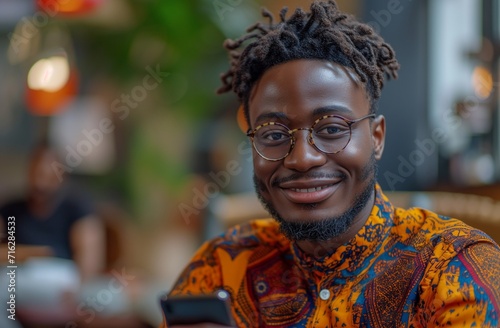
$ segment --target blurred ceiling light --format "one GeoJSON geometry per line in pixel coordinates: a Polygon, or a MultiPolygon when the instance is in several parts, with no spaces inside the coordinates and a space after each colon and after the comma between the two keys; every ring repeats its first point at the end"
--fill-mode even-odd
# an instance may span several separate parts
{"type": "Polygon", "coordinates": [[[57,18],[57,13],[67,18],[75,19],[82,22],[103,26],[107,28],[116,28],[120,29],[129,27],[135,25],[136,19],[136,14],[132,9],[128,1],[120,0],[63,0],[37,0],[39,10],[49,13],[51,17],[57,18]]]}
{"type": "Polygon", "coordinates": [[[34,90],[41,90],[49,92],[55,92],[63,88],[68,82],[70,74],[69,64],[67,58],[62,56],[56,56],[45,59],[42,59],[38,61],[33,65],[28,74],[28,87],[34,90]]]}
{"type": "Polygon", "coordinates": [[[472,82],[474,91],[476,96],[482,99],[488,98],[491,94],[493,90],[493,80],[492,75],[488,69],[482,66],[477,66],[474,70],[472,76],[472,82]]]}
{"type": "Polygon", "coordinates": [[[27,78],[26,100],[27,106],[31,113],[35,115],[48,116],[60,113],[68,102],[73,99],[77,93],[78,85],[78,76],[76,68],[72,68],[66,55],[54,55],[54,56],[41,59],[34,64],[29,71],[27,78]]]}
{"type": "Polygon", "coordinates": [[[67,0],[63,1],[59,0],[37,0],[38,8],[47,12],[52,12],[64,14],[81,14],[90,12],[96,9],[102,2],[102,0],[67,0]]]}

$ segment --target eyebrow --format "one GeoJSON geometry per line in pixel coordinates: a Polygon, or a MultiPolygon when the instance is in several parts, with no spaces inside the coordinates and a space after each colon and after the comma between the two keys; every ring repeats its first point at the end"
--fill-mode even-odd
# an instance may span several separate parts
{"type": "MultiPolygon", "coordinates": [[[[352,110],[345,106],[339,105],[331,105],[317,108],[313,110],[312,114],[316,117],[316,116],[320,116],[334,114],[353,114],[352,110]]],[[[264,113],[258,116],[256,120],[257,123],[262,121],[275,120],[280,120],[286,123],[290,121],[288,117],[285,112],[267,112],[269,113],[264,113]]]]}
{"type": "Polygon", "coordinates": [[[314,116],[318,116],[334,114],[353,114],[352,110],[345,106],[339,105],[333,105],[329,106],[326,106],[318,108],[312,111],[314,116]]]}

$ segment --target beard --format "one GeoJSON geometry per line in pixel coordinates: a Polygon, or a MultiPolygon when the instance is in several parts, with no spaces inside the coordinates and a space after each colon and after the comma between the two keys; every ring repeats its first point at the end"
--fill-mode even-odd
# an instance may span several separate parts
{"type": "MultiPolygon", "coordinates": [[[[281,232],[289,239],[293,241],[309,240],[316,241],[326,241],[336,237],[346,232],[352,225],[355,219],[361,211],[368,203],[375,187],[378,168],[374,154],[372,153],[370,160],[363,169],[361,180],[367,182],[365,187],[355,198],[349,209],[339,215],[333,216],[317,221],[310,222],[305,220],[301,222],[292,222],[281,216],[272,203],[264,198],[262,194],[263,190],[265,190],[264,183],[254,175],[254,184],[257,195],[263,206],[280,225],[281,232]]],[[[305,208],[311,209],[315,208],[318,204],[304,204],[305,208]]]]}

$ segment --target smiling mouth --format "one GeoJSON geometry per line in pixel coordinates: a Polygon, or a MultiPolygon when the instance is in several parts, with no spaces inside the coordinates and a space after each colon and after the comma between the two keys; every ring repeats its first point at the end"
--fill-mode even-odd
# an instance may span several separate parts
{"type": "Polygon", "coordinates": [[[306,204],[319,203],[324,201],[328,199],[335,194],[341,184],[342,180],[341,181],[312,187],[303,186],[293,186],[281,187],[281,190],[286,199],[293,203],[300,204],[306,204]]]}
{"type": "Polygon", "coordinates": [[[289,190],[291,190],[295,192],[304,193],[310,193],[320,191],[324,189],[328,188],[336,184],[329,184],[327,185],[317,187],[309,188],[300,188],[302,189],[294,188],[289,188],[289,190]]]}

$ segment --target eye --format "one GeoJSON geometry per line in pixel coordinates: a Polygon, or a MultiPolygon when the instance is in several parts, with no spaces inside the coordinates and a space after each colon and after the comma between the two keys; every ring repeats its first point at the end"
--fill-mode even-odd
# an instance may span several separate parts
{"type": "Polygon", "coordinates": [[[315,130],[315,134],[319,137],[326,138],[337,138],[342,137],[349,134],[349,128],[347,125],[338,123],[327,123],[329,124],[324,124],[315,130]]]}
{"type": "Polygon", "coordinates": [[[287,130],[281,129],[269,129],[263,128],[256,136],[259,143],[266,146],[277,146],[290,141],[290,136],[287,130]]]}
{"type": "Polygon", "coordinates": [[[267,135],[266,138],[270,139],[274,141],[278,141],[281,140],[287,136],[281,132],[272,132],[267,135]]]}
{"type": "Polygon", "coordinates": [[[274,131],[268,131],[262,135],[262,138],[271,141],[279,141],[285,139],[286,139],[289,137],[288,133],[283,132],[283,131],[276,130],[274,131]]]}
{"type": "Polygon", "coordinates": [[[342,130],[337,126],[328,126],[323,129],[324,131],[324,133],[331,134],[335,134],[340,132],[342,130]]]}

